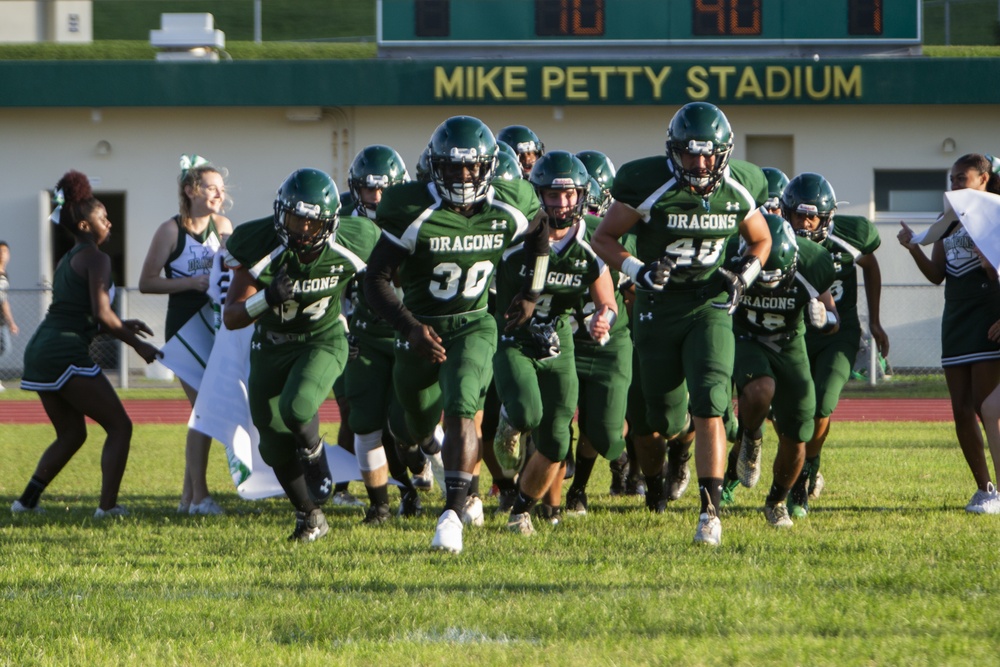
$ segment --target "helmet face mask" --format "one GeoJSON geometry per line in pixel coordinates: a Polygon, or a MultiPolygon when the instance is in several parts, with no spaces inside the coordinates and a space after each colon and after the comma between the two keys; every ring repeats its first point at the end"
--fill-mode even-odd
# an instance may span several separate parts
{"type": "Polygon", "coordinates": [[[728,121],[720,109],[709,103],[696,102],[684,105],[674,116],[668,128],[667,155],[677,179],[687,185],[699,195],[706,196],[712,192],[724,174],[733,150],[733,135],[728,121]]]}
{"type": "Polygon", "coordinates": [[[274,222],[276,234],[284,245],[299,255],[318,251],[334,236],[339,224],[339,194],[332,178],[324,172],[314,169],[300,169],[289,175],[278,189],[274,203],[274,222]]]}
{"type": "Polygon", "coordinates": [[[362,149],[354,159],[348,173],[348,184],[357,212],[374,221],[377,202],[366,202],[363,197],[362,189],[382,190],[396,184],[407,182],[409,177],[401,156],[392,148],[382,145],[372,145],[362,149]]]}
{"type": "Polygon", "coordinates": [[[807,238],[821,244],[828,236],[837,207],[836,196],[830,183],[818,173],[805,172],[791,179],[781,195],[781,208],[784,218],[790,222],[797,235],[807,238]],[[815,226],[810,228],[809,222],[812,218],[816,220],[815,226]]]}
{"type": "Polygon", "coordinates": [[[549,218],[550,227],[556,229],[568,228],[581,219],[584,214],[591,177],[582,162],[573,155],[565,151],[554,151],[544,155],[535,162],[528,179],[534,187],[539,199],[549,218]],[[575,192],[575,199],[565,206],[559,206],[546,202],[546,192],[551,196],[552,191],[575,192]]]}
{"type": "Polygon", "coordinates": [[[589,182],[587,194],[586,209],[586,213],[599,217],[603,217],[607,210],[610,204],[610,197],[606,198],[603,190],[599,182],[592,176],[589,182]]]}
{"type": "Polygon", "coordinates": [[[463,209],[471,207],[484,201],[496,168],[498,147],[491,131],[481,120],[467,116],[457,116],[448,119],[435,130],[429,145],[429,164],[431,179],[434,183],[441,199],[456,208],[463,209]]]}

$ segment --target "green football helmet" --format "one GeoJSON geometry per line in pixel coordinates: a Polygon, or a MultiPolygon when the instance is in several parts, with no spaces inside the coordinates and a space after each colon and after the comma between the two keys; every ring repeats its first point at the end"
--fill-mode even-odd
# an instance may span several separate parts
{"type": "Polygon", "coordinates": [[[587,213],[599,217],[603,217],[607,210],[603,192],[600,184],[595,177],[591,177],[588,185],[586,209],[587,213]]]}
{"type": "Polygon", "coordinates": [[[499,151],[497,157],[497,165],[493,180],[513,180],[522,178],[521,168],[517,158],[505,152],[499,151]]]}
{"type": "Polygon", "coordinates": [[[289,175],[278,189],[274,203],[274,222],[276,233],[284,245],[297,253],[308,253],[319,249],[333,237],[339,224],[340,201],[337,186],[329,175],[319,169],[299,169],[289,175]],[[296,233],[288,229],[286,215],[293,214],[297,216],[322,223],[316,230],[309,234],[296,233]]]}
{"type": "Polygon", "coordinates": [[[602,194],[601,217],[611,205],[611,191],[616,173],[615,167],[611,160],[602,152],[594,150],[585,150],[575,154],[584,164],[591,176],[595,178],[601,187],[602,194]]]}
{"type": "Polygon", "coordinates": [[[500,152],[507,154],[512,157],[517,158],[517,153],[509,144],[499,139],[498,138],[497,142],[500,152]]]}
{"type": "Polygon", "coordinates": [[[492,132],[481,120],[468,116],[454,116],[445,121],[434,131],[429,144],[429,158],[431,178],[442,200],[458,208],[466,208],[480,203],[486,199],[487,193],[496,168],[499,148],[492,132]]]}
{"type": "Polygon", "coordinates": [[[430,171],[430,148],[429,146],[423,150],[418,159],[415,170],[415,180],[422,183],[430,183],[432,179],[430,171]]]}
{"type": "Polygon", "coordinates": [[[713,104],[702,102],[693,102],[685,105],[674,115],[668,127],[667,154],[675,175],[679,181],[688,185],[698,194],[704,196],[712,192],[724,174],[733,150],[733,133],[728,120],[721,110],[713,104]],[[713,165],[704,170],[686,169],[683,163],[684,153],[696,155],[715,156],[713,165]]]}
{"type": "Polygon", "coordinates": [[[375,144],[364,148],[355,156],[348,173],[348,186],[353,200],[354,210],[374,221],[376,205],[362,202],[361,188],[371,188],[384,189],[390,186],[409,181],[409,176],[400,154],[389,146],[375,144]]]}
{"type": "Polygon", "coordinates": [[[774,291],[788,287],[794,279],[797,265],[798,245],[795,234],[788,222],[778,215],[767,213],[764,217],[770,231],[772,242],[770,253],[763,267],[760,275],[750,288],[763,291],[774,291]]]}
{"type": "Polygon", "coordinates": [[[536,134],[526,126],[520,125],[512,125],[501,129],[497,136],[498,140],[508,144],[515,152],[521,165],[523,175],[526,179],[536,160],[545,154],[544,145],[536,134]]]}
{"type": "Polygon", "coordinates": [[[768,186],[768,198],[763,205],[768,212],[776,213],[780,211],[780,198],[783,191],[789,182],[787,175],[779,169],[770,167],[763,167],[762,170],[766,178],[768,186]]]}
{"type": "Polygon", "coordinates": [[[805,172],[792,178],[785,188],[781,197],[781,208],[784,218],[792,223],[796,234],[820,243],[826,239],[829,233],[837,206],[836,196],[831,184],[819,173],[805,172]],[[803,214],[808,217],[816,216],[820,219],[817,228],[813,230],[796,227],[793,213],[803,214]]]}
{"type": "Polygon", "coordinates": [[[535,162],[528,179],[534,187],[539,199],[549,218],[551,227],[558,229],[570,227],[583,216],[586,204],[589,185],[591,178],[582,161],[567,151],[552,151],[542,156],[535,162]],[[544,192],[548,190],[575,190],[577,195],[576,203],[569,207],[550,207],[545,204],[544,192]]]}

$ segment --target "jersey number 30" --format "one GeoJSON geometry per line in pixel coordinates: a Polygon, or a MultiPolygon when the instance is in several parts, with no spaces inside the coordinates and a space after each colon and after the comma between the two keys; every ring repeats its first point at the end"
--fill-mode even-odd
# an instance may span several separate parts
{"type": "Polygon", "coordinates": [[[451,262],[442,262],[435,267],[432,274],[437,280],[431,283],[429,290],[436,299],[443,300],[450,300],[460,293],[463,298],[473,299],[479,296],[487,286],[494,267],[493,261],[480,261],[473,264],[466,273],[458,264],[451,262]]]}

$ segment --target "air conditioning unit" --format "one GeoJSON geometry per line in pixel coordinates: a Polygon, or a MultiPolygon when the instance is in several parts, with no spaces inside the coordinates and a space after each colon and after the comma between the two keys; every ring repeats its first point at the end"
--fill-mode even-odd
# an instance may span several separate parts
{"type": "Polygon", "coordinates": [[[219,58],[219,51],[225,47],[225,36],[222,30],[214,29],[214,16],[209,13],[163,13],[161,17],[161,29],[150,31],[150,45],[160,50],[156,56],[156,61],[182,61],[201,62],[210,61],[217,62],[219,58]]]}

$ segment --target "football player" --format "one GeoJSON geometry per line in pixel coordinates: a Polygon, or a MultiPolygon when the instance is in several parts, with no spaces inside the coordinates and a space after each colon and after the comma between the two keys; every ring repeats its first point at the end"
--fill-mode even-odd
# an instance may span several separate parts
{"type": "Polygon", "coordinates": [[[366,295],[374,311],[397,330],[393,382],[405,415],[405,423],[392,431],[407,442],[426,446],[443,413],[445,433],[443,451],[446,485],[446,509],[440,516],[431,548],[455,553],[463,551],[463,514],[474,523],[482,522],[482,504],[477,492],[483,397],[492,375],[492,358],[497,346],[497,325],[486,309],[488,286],[504,250],[524,237],[529,257],[525,283],[506,311],[507,327],[520,326],[532,315],[548,260],[548,229],[531,185],[523,180],[494,180],[498,147],[492,131],[480,120],[466,115],[446,119],[433,133],[428,147],[432,185],[404,184],[386,191],[376,213],[383,233],[372,256],[364,282],[366,295]],[[404,296],[400,300],[392,281],[396,270],[404,296]]]}
{"type": "Polygon", "coordinates": [[[724,495],[733,493],[736,480],[749,488],[756,485],[761,471],[761,430],[771,408],[778,437],[778,447],[773,466],[773,482],[765,502],[765,515],[770,525],[781,529],[792,526],[786,501],[789,491],[801,472],[805,456],[805,443],[812,435],[815,394],[805,342],[806,325],[824,335],[834,334],[839,324],[830,288],[834,279],[833,262],[826,250],[805,238],[798,242],[789,224],[779,216],[767,214],[766,219],[772,238],[770,254],[757,281],[749,287],[734,315],[734,328],[737,340],[734,377],[738,395],[739,435],[730,453],[724,495]]]}
{"type": "Polygon", "coordinates": [[[356,272],[362,269],[378,237],[378,228],[365,218],[339,216],[339,193],[330,175],[316,169],[299,169],[288,176],[277,191],[273,216],[238,225],[228,242],[225,262],[234,271],[223,314],[226,326],[233,330],[253,325],[248,391],[251,416],[260,433],[260,454],[271,467],[296,511],[296,526],[289,540],[313,542],[327,533],[329,527],[319,505],[329,497],[332,486],[319,427],[318,410],[347,361],[348,345],[341,316],[341,294],[356,272]]]}
{"type": "Polygon", "coordinates": [[[858,312],[858,283],[856,266],[861,267],[868,308],[868,326],[878,350],[885,358],[889,352],[889,340],[880,322],[881,272],[874,253],[881,241],[878,231],[870,221],[860,216],[834,215],[837,207],[836,195],[830,183],[821,174],[806,172],[796,176],[786,185],[781,198],[782,212],[797,234],[822,245],[833,259],[836,276],[831,290],[841,319],[839,331],[834,336],[826,336],[814,331],[807,332],[806,339],[817,396],[814,432],[807,445],[803,478],[796,483],[789,500],[789,509],[793,516],[805,516],[808,510],[808,499],[818,497],[824,484],[820,471],[820,454],[830,431],[831,418],[844,386],[848,380],[860,347],[861,327],[858,312]]]}
{"type": "MultiPolygon", "coordinates": [[[[731,159],[734,135],[725,114],[712,104],[697,102],[684,105],[673,117],[668,127],[667,160],[661,155],[629,162],[617,172],[612,190],[613,203],[593,236],[593,247],[606,262],[628,275],[637,287],[633,316],[634,340],[640,360],[639,372],[647,410],[647,427],[671,440],[689,430],[688,403],[695,430],[695,460],[702,503],[694,540],[697,544],[720,545],[721,525],[716,512],[720,500],[726,456],[726,435],[722,417],[731,403],[731,381],[735,341],[730,317],[745,289],[755,281],[770,250],[770,235],[760,207],[766,197],[766,179],[758,166],[731,159]],[[745,240],[745,251],[731,270],[722,267],[726,242],[738,232],[745,240]],[[629,253],[619,239],[635,227],[636,255],[629,253]]],[[[640,456],[644,474],[659,475],[664,461],[663,450],[640,456]]],[[[661,493],[662,489],[647,488],[647,494],[661,493]]]]}
{"type": "MultiPolygon", "coordinates": [[[[509,515],[508,529],[524,534],[534,533],[530,512],[563,470],[570,447],[570,435],[578,397],[578,382],[575,365],[573,328],[569,314],[583,294],[589,293],[596,306],[585,326],[591,340],[610,342],[609,332],[617,317],[614,285],[604,262],[597,257],[587,240],[588,232],[583,214],[590,177],[581,161],[567,151],[553,151],[535,161],[529,178],[549,219],[549,243],[551,247],[545,283],[531,321],[501,336],[494,364],[497,391],[502,403],[494,447],[498,463],[510,472],[520,469],[525,455],[524,435],[533,434],[535,449],[519,476],[519,491],[509,515]]],[[[522,244],[507,250],[497,272],[497,302],[509,302],[520,288],[531,259],[522,244]]],[[[620,419],[611,429],[617,429],[615,459],[623,448],[620,419]]],[[[558,521],[558,505],[549,505],[544,517],[554,523],[558,521]]]]}
{"type": "MultiPolygon", "coordinates": [[[[429,471],[430,463],[418,448],[403,455],[387,427],[389,411],[399,409],[392,386],[393,346],[394,330],[371,310],[362,289],[355,289],[350,318],[349,342],[353,348],[343,375],[344,402],[346,409],[341,409],[342,425],[352,436],[351,448],[356,456],[369,499],[369,508],[362,524],[378,525],[390,519],[388,480],[390,474],[400,485],[399,516],[419,516],[423,510],[417,491],[417,484],[429,489],[433,477],[422,477],[425,468],[429,471]],[[421,477],[410,478],[407,462],[413,465],[412,473],[421,477]]],[[[377,205],[386,189],[410,181],[402,158],[394,149],[383,145],[370,145],[358,152],[347,175],[352,210],[375,221],[377,205]]],[[[365,271],[360,271],[356,280],[363,281],[365,271]]]]}
{"type": "Polygon", "coordinates": [[[521,125],[510,125],[500,130],[496,137],[498,141],[506,144],[514,150],[521,166],[522,177],[527,179],[536,160],[545,153],[544,145],[536,134],[528,127],[521,125]]]}

